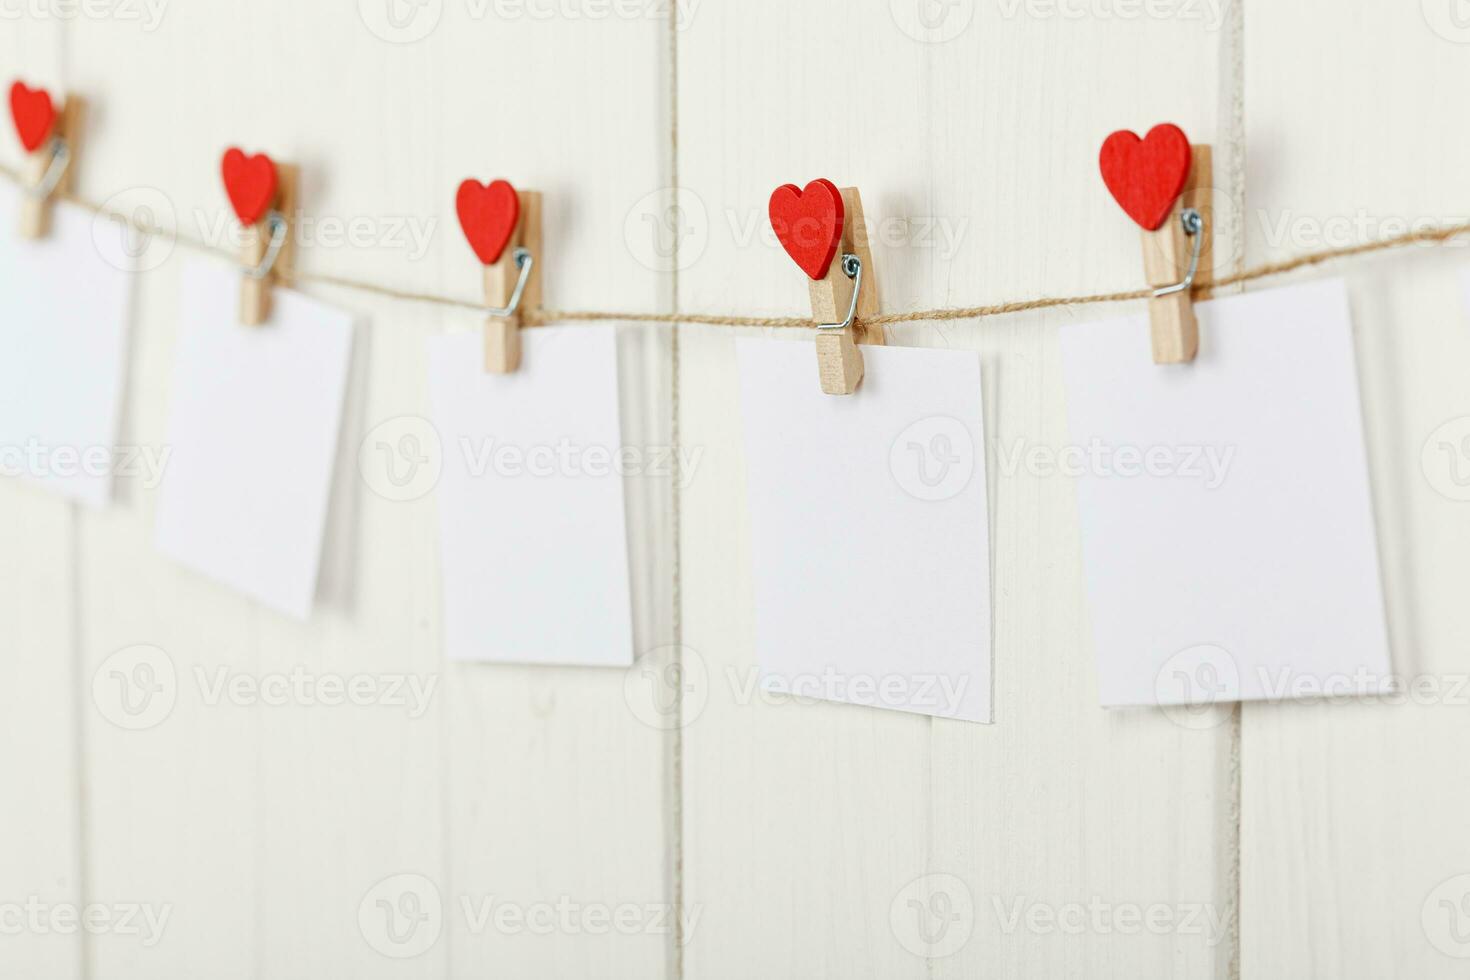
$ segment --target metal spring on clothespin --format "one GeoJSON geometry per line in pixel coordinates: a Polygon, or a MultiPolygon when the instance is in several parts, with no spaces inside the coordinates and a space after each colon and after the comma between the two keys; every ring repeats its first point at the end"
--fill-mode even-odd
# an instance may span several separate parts
{"type": "Polygon", "coordinates": [[[221,173],[227,195],[243,230],[240,258],[242,273],[239,303],[239,320],[244,326],[264,325],[270,318],[272,285],[282,277],[279,270],[291,246],[290,217],[297,209],[298,170],[292,165],[278,164],[263,152],[249,156],[233,146],[225,152],[221,164],[221,173]]]}
{"type": "Polygon", "coordinates": [[[1121,208],[1141,227],[1145,278],[1152,290],[1148,303],[1152,357],[1156,364],[1189,363],[1196,358],[1199,342],[1198,324],[1193,307],[1192,288],[1211,278],[1209,264],[1200,262],[1209,245],[1207,224],[1203,212],[1209,205],[1212,164],[1210,145],[1192,145],[1180,127],[1165,123],[1154,126],[1142,140],[1132,131],[1119,130],[1106,137],[1099,155],[1099,166],[1104,182],[1121,208]],[[1190,254],[1185,259],[1186,238],[1190,254]]]}
{"type": "Polygon", "coordinates": [[[467,241],[483,266],[484,309],[487,315],[483,330],[484,371],[496,375],[517,372],[522,358],[522,305],[533,309],[540,305],[541,193],[518,189],[502,178],[485,183],[466,178],[456,192],[456,210],[467,241]]]}
{"type": "Polygon", "coordinates": [[[821,177],[800,188],[793,184],[782,185],[772,192],[768,207],[771,226],[784,249],[808,278],[820,386],[824,393],[842,395],[855,393],[864,375],[864,361],[857,344],[859,337],[866,343],[878,345],[885,343],[881,327],[860,325],[860,319],[877,315],[878,300],[860,196],[856,188],[839,188],[832,182],[821,177]]]}
{"type": "Polygon", "coordinates": [[[856,254],[844,253],[841,258],[841,270],[853,283],[853,291],[846,317],[840,322],[816,324],[817,331],[846,330],[851,328],[856,318],[862,286],[862,262],[856,254]]]}
{"type": "Polygon", "coordinates": [[[81,138],[84,103],[78,96],[66,95],[59,111],[54,110],[50,95],[43,89],[32,89],[18,80],[11,88],[12,113],[23,147],[31,154],[21,183],[24,194],[21,204],[20,236],[30,239],[42,238],[48,233],[54,201],[69,189],[77,155],[77,146],[81,138]]]}
{"type": "Polygon", "coordinates": [[[25,193],[33,198],[43,200],[50,197],[66,174],[70,161],[70,149],[65,139],[59,136],[53,136],[48,143],[47,151],[51,157],[44,173],[36,184],[24,187],[25,193]]]}
{"type": "Polygon", "coordinates": [[[264,218],[270,235],[265,254],[257,265],[246,269],[246,275],[256,280],[265,280],[271,273],[287,238],[289,231],[288,222],[280,212],[273,210],[264,218]]]}
{"type": "Polygon", "coordinates": [[[1197,271],[1203,243],[1204,220],[1199,211],[1193,208],[1186,208],[1180,214],[1181,224],[1185,234],[1192,239],[1192,250],[1187,271],[1183,279],[1176,283],[1156,288],[1153,293],[1154,298],[1162,297],[1179,292],[1186,292],[1192,288],[1197,271]]]}
{"type": "Polygon", "coordinates": [[[517,247],[512,254],[512,259],[520,271],[508,303],[505,307],[487,307],[486,311],[491,317],[506,318],[513,316],[517,313],[534,266],[534,256],[526,247],[517,247]]]}

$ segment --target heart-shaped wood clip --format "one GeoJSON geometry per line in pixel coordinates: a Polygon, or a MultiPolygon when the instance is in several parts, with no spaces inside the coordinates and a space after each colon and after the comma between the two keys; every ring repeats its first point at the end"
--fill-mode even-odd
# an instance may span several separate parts
{"type": "Polygon", "coordinates": [[[297,206],[298,172],[294,166],[278,163],[264,153],[248,155],[239,148],[231,147],[224,152],[221,162],[221,175],[230,204],[242,227],[241,263],[244,269],[240,296],[239,317],[242,324],[253,327],[269,320],[272,285],[281,278],[280,270],[291,267],[294,250],[292,224],[297,206]]]}
{"type": "Polygon", "coordinates": [[[49,93],[42,88],[33,89],[17,79],[10,88],[10,105],[13,122],[22,146],[29,155],[23,177],[24,199],[22,203],[19,231],[22,237],[32,239],[44,237],[49,230],[52,201],[70,190],[82,130],[83,100],[68,94],[58,112],[49,93]]]}
{"type": "Polygon", "coordinates": [[[779,243],[807,277],[814,324],[818,331],[816,341],[820,385],[826,394],[850,394],[856,391],[864,375],[864,362],[856,340],[881,345],[885,340],[880,326],[863,327],[860,320],[875,316],[879,307],[875,269],[869,247],[860,196],[856,188],[838,188],[831,181],[819,178],[800,188],[791,183],[776,188],[769,198],[768,216],[779,243]]]}
{"type": "Polygon", "coordinates": [[[33,153],[41,147],[51,133],[56,120],[56,114],[50,94],[45,89],[32,89],[23,82],[18,80],[13,83],[10,93],[10,106],[15,129],[26,152],[33,153]]]}
{"type": "Polygon", "coordinates": [[[1180,127],[1167,123],[1154,126],[1143,139],[1127,129],[1114,132],[1106,138],[1099,153],[1099,166],[1105,185],[1126,214],[1141,227],[1146,281],[1155,291],[1149,302],[1151,347],[1155,364],[1188,363],[1196,357],[1199,341],[1198,326],[1192,304],[1192,289],[1211,282],[1212,232],[1210,201],[1211,151],[1209,145],[1191,145],[1180,127]]]}
{"type": "Polygon", "coordinates": [[[521,339],[522,311],[541,306],[541,193],[517,189],[501,178],[486,184],[468,178],[459,185],[456,195],[456,210],[464,235],[484,268],[483,287],[488,316],[484,328],[484,365],[487,372],[501,374],[517,371],[522,357],[521,339]]]}

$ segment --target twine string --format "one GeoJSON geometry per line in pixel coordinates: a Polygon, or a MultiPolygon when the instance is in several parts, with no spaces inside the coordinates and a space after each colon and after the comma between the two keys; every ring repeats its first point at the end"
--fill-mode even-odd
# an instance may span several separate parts
{"type": "MultiPolygon", "coordinates": [[[[1401,234],[1298,255],[1252,266],[1219,278],[1195,291],[1196,297],[1208,297],[1213,290],[1272,277],[1332,261],[1419,244],[1436,244],[1470,233],[1470,222],[1411,230],[1401,234]]],[[[543,307],[523,311],[522,322],[534,325],[554,323],[619,321],[735,327],[812,328],[811,317],[783,316],[755,316],[719,313],[565,310],[543,307]]],[[[1052,308],[1110,303],[1145,298],[1152,294],[1150,287],[1105,293],[1038,297],[976,306],[928,309],[883,314],[857,320],[859,326],[977,319],[1052,308]]],[[[277,278],[287,286],[310,284],[330,286],[391,299],[482,312],[482,303],[362,281],[339,275],[303,272],[292,268],[278,267],[277,278]]],[[[197,237],[157,227],[69,192],[58,196],[92,213],[124,223],[141,234],[167,238],[238,264],[240,257],[197,237]]],[[[0,174],[20,183],[14,169],[0,168],[0,174]]]]}

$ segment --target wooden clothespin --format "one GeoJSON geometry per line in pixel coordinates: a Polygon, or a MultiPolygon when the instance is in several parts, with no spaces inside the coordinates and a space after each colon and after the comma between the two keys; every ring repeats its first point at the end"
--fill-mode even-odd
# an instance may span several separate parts
{"type": "Polygon", "coordinates": [[[56,112],[50,95],[45,89],[31,89],[19,80],[11,86],[10,102],[13,121],[22,144],[29,155],[19,231],[23,238],[34,239],[44,237],[49,231],[51,208],[55,197],[69,191],[82,130],[84,103],[80,97],[68,94],[64,99],[60,113],[56,112]]]}
{"type": "Polygon", "coordinates": [[[484,292],[488,315],[484,328],[485,371],[492,373],[513,373],[519,368],[522,350],[520,336],[523,309],[533,309],[540,306],[541,226],[541,193],[534,191],[518,191],[506,180],[496,180],[487,185],[468,178],[461,183],[456,194],[456,207],[461,226],[471,247],[484,266],[484,292]]]}
{"type": "Polygon", "coordinates": [[[857,342],[884,344],[882,326],[863,326],[859,321],[876,315],[879,306],[876,276],[867,238],[859,191],[855,188],[838,189],[831,181],[818,178],[801,189],[790,183],[777,188],[770,197],[768,212],[772,227],[785,250],[808,277],[813,320],[818,326],[816,345],[821,390],[829,394],[850,394],[856,391],[864,375],[864,363],[857,342]]]}
{"type": "Polygon", "coordinates": [[[1103,144],[1099,163],[1105,183],[1123,210],[1143,228],[1142,242],[1146,283],[1156,291],[1149,301],[1152,352],[1155,364],[1188,363],[1196,357],[1200,337],[1193,307],[1192,290],[1212,281],[1211,146],[1191,146],[1182,130],[1171,124],[1159,124],[1142,140],[1129,130],[1112,133],[1103,144]]]}
{"type": "Polygon", "coordinates": [[[241,259],[243,268],[239,307],[240,322],[248,326],[262,325],[269,320],[271,289],[282,267],[289,267],[293,243],[291,224],[297,206],[298,170],[294,166],[274,163],[266,154],[247,155],[236,147],[225,152],[222,162],[222,173],[228,197],[244,231],[241,259]]]}

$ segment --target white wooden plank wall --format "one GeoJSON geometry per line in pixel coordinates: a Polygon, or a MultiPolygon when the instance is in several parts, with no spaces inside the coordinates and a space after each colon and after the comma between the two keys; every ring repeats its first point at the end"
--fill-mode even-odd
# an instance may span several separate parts
{"type": "MultiPolygon", "coordinates": [[[[1462,938],[1470,938],[1470,848],[1470,799],[1463,759],[1470,742],[1465,681],[1470,674],[1470,628],[1464,599],[1470,543],[1463,479],[1470,474],[1470,389],[1460,368],[1470,357],[1464,278],[1468,254],[1462,242],[1438,252],[1412,248],[1403,255],[1344,267],[1350,286],[1395,670],[1421,689],[1408,704],[1253,706],[1244,711],[1243,962],[1247,976],[1460,977],[1466,973],[1462,938]]],[[[1390,234],[1416,222],[1463,221],[1470,215],[1470,137],[1454,118],[1454,93],[1470,81],[1470,31],[1454,4],[1312,3],[1258,6],[1246,16],[1246,115],[1252,136],[1247,171],[1247,244],[1250,261],[1266,260],[1348,234],[1390,234]]]]}
{"type": "MultiPolygon", "coordinates": [[[[79,724],[88,704],[77,662],[77,524],[74,510],[61,500],[7,480],[0,482],[0,547],[8,559],[0,564],[0,607],[8,637],[0,663],[0,776],[8,792],[0,820],[5,844],[0,849],[0,882],[8,904],[78,905],[87,891],[86,870],[82,855],[83,800],[79,724]]],[[[17,976],[79,976],[83,967],[83,946],[76,936],[49,930],[10,927],[0,943],[0,973],[17,976]]],[[[64,35],[58,24],[23,20],[6,24],[0,39],[4,62],[39,78],[61,71],[64,35]]],[[[18,140],[4,140],[0,158],[12,166],[21,160],[18,140]]]]}
{"type": "MultiPolygon", "coordinates": [[[[626,442],[684,450],[683,472],[629,483],[639,664],[630,671],[449,666],[441,655],[434,495],[385,493],[378,448],[427,413],[423,343],[436,332],[478,328],[475,315],[313,287],[362,316],[317,614],[306,625],[281,618],[160,558],[151,547],[154,481],[125,477],[113,508],[90,512],[13,481],[0,482],[0,610],[9,626],[0,672],[4,840],[0,848],[0,902],[168,911],[162,936],[27,929],[0,934],[0,976],[39,978],[797,978],[1462,976],[1446,945],[1470,930],[1463,753],[1470,735],[1452,691],[1470,635],[1462,602],[1470,540],[1453,449],[1470,430],[1461,250],[1350,265],[1379,531],[1399,671],[1439,679],[1437,704],[1260,706],[1190,717],[1097,708],[1072,482],[1015,462],[1067,440],[1054,326],[1110,311],[1093,308],[891,329],[890,342],[979,350],[983,357],[993,561],[996,725],[984,726],[762,696],[753,685],[751,582],[732,329],[620,326],[626,442]],[[424,710],[212,700],[221,676],[262,680],[295,672],[433,684],[424,710]],[[142,657],[177,685],[172,712],[139,731],[118,725],[92,682],[142,657]],[[630,928],[596,925],[622,907],[630,928]]],[[[1095,150],[1108,131],[1170,119],[1215,148],[1218,251],[1227,268],[1394,231],[1386,222],[1470,217],[1470,140],[1452,109],[1470,77],[1470,37],[1449,0],[1293,3],[934,0],[683,0],[673,28],[662,5],[480,0],[118,4],[107,7],[0,6],[1,73],[87,94],[93,107],[77,175],[80,192],[198,235],[218,235],[227,214],[216,171],[220,149],[234,142],[303,166],[302,205],[319,223],[300,253],[305,270],[476,299],[480,281],[450,204],[460,177],[502,175],[546,193],[545,302],[559,308],[800,313],[806,290],[767,232],[764,203],[773,185],[823,175],[863,189],[886,311],[1136,287],[1138,242],[1095,176],[1095,150]]],[[[158,267],[138,278],[123,442],[158,449],[165,438],[182,248],[152,243],[158,267]]]]}
{"type": "MultiPolygon", "coordinates": [[[[1221,857],[1226,838],[1228,727],[1186,731],[1157,713],[1099,711],[1084,626],[1074,491],[1070,481],[1024,472],[1001,475],[995,446],[1064,446],[1066,422],[1052,325],[1085,311],[972,324],[894,330],[897,342],[975,348],[984,356],[994,572],[997,724],[989,727],[832,705],[744,704],[737,684],[753,667],[749,568],[732,331],[688,330],[683,339],[681,418],[684,440],[706,452],[683,511],[685,643],[701,656],[712,679],[707,708],[685,733],[686,901],[706,907],[698,938],[686,951],[690,976],[1219,976],[1227,970],[1228,944],[1210,947],[1202,937],[1030,929],[1030,906],[1230,904],[1221,857]],[[910,949],[945,929],[974,933],[952,956],[927,962],[910,949]],[[913,894],[930,875],[936,895],[913,894]]],[[[747,307],[775,314],[803,308],[806,290],[777,246],[738,234],[755,224],[770,186],[819,174],[863,188],[884,309],[976,304],[1027,296],[1107,291],[1139,276],[1136,237],[1095,177],[1096,148],[1111,129],[1171,118],[1193,133],[1217,133],[1215,77],[1223,36],[1181,19],[1081,25],[980,4],[950,5],[949,18],[973,17],[954,40],[927,44],[904,32],[916,11],[871,5],[770,3],[705,6],[687,34],[680,60],[681,181],[710,211],[709,247],[680,276],[684,309],[747,307]],[[747,74],[741,66],[767,59],[781,69],[747,74]]]]}

